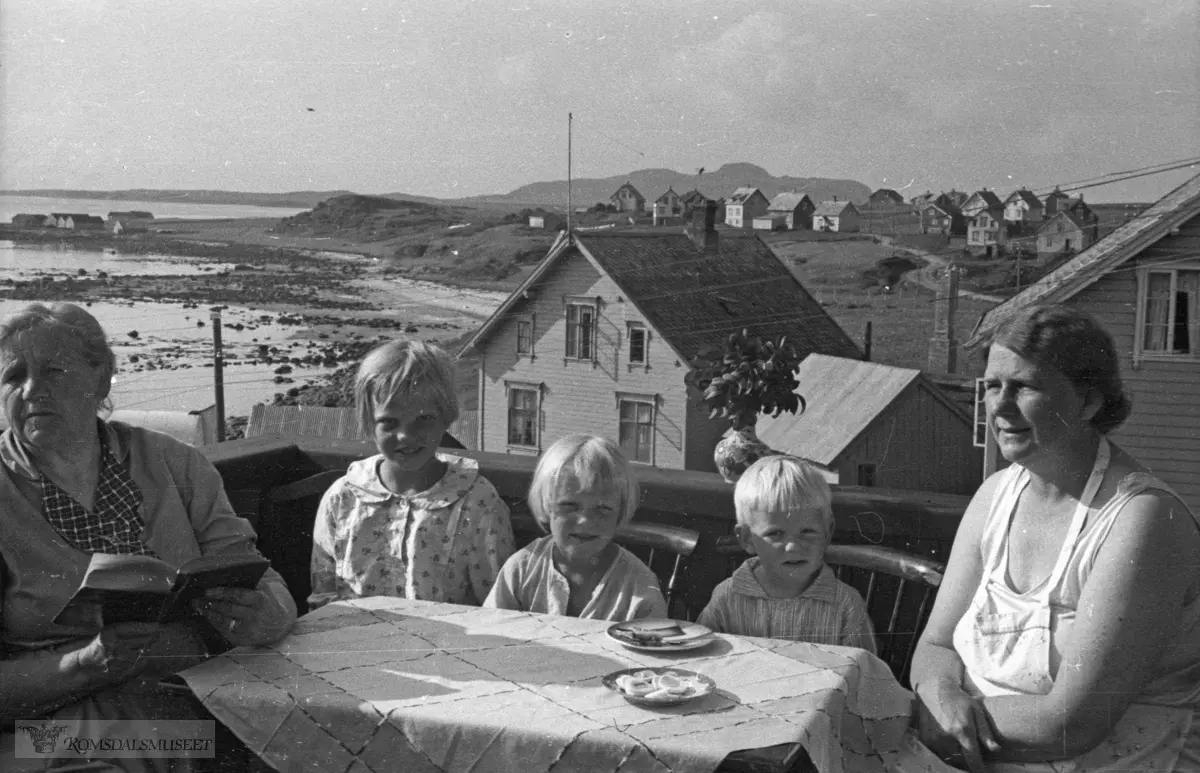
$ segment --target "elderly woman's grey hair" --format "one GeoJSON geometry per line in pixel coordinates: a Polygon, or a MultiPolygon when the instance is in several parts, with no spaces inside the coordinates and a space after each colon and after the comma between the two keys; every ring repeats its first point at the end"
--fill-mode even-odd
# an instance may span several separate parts
{"type": "Polygon", "coordinates": [[[459,417],[455,366],[449,355],[438,346],[415,340],[399,339],[377,346],[361,361],[354,384],[354,394],[361,432],[372,435],[378,406],[385,405],[400,393],[416,396],[427,397],[433,401],[443,421],[448,425],[459,417]]]}
{"type": "Polygon", "coordinates": [[[116,358],[103,327],[91,314],[81,307],[71,303],[60,302],[51,304],[33,303],[7,315],[0,322],[0,352],[7,350],[15,338],[23,333],[41,328],[47,328],[69,337],[79,344],[81,355],[98,376],[98,395],[105,410],[111,410],[109,395],[112,379],[116,369],[116,358]]]}

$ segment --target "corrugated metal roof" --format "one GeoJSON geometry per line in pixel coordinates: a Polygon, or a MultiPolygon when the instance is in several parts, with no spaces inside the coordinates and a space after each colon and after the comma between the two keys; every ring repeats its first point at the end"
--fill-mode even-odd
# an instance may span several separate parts
{"type": "Polygon", "coordinates": [[[991,309],[982,316],[971,339],[965,345],[969,348],[981,343],[985,335],[1021,309],[1039,303],[1057,303],[1067,300],[1121,264],[1166,236],[1172,230],[1198,215],[1200,204],[1200,175],[1197,175],[1169,193],[1145,211],[1127,222],[1096,243],[1005,302],[991,309]]]}
{"type": "Polygon", "coordinates": [[[758,419],[756,430],[760,439],[773,449],[804,458],[828,467],[856,440],[869,425],[921,376],[920,371],[813,353],[801,363],[797,376],[800,385],[797,391],[806,401],[806,411],[795,415],[785,413],[776,418],[764,415],[758,419]]]}
{"type": "Polygon", "coordinates": [[[790,213],[794,211],[804,200],[810,198],[804,193],[791,191],[778,193],[770,202],[768,208],[767,212],[779,212],[790,213]]]}
{"type": "Polygon", "coordinates": [[[294,437],[309,437],[346,440],[371,440],[370,436],[359,431],[355,407],[291,406],[280,406],[257,404],[252,407],[245,434],[246,438],[276,434],[294,437]]]}

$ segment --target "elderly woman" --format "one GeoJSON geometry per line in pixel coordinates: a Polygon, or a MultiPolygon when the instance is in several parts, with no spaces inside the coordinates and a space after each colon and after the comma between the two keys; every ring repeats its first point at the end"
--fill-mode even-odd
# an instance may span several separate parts
{"type": "Polygon", "coordinates": [[[1106,436],[1128,417],[1132,406],[1122,389],[1113,339],[1090,316],[1063,306],[1040,306],[1019,312],[997,329],[988,348],[985,380],[987,418],[1009,467],[987,479],[972,501],[957,532],[943,586],[915,654],[912,671],[920,736],[933,749],[975,770],[1118,771],[1195,771],[1200,765],[1200,598],[1200,525],[1178,496],[1106,436]]]}
{"type": "MultiPolygon", "coordinates": [[[[33,304],[0,320],[0,395],[9,427],[0,437],[0,709],[4,721],[38,718],[101,720],[195,719],[190,703],[164,695],[154,688],[161,677],[202,660],[210,647],[267,644],[285,635],[295,618],[295,606],[280,576],[270,570],[255,590],[218,587],[193,603],[195,615],[189,622],[162,624],[124,623],[62,626],[52,621],[79,585],[93,553],[152,555],[174,567],[203,554],[255,553],[255,535],[246,521],[233,513],[216,470],[198,451],[161,434],[99,419],[97,413],[105,406],[116,361],[99,323],[75,304],[33,304]]],[[[187,769],[186,760],[122,759],[98,760],[70,770],[120,770],[187,769]]],[[[45,760],[13,760],[13,736],[7,733],[0,748],[4,771],[45,760]]],[[[142,721],[135,729],[144,738],[153,723],[142,721]]],[[[91,724],[89,733],[114,723],[91,724]]]]}

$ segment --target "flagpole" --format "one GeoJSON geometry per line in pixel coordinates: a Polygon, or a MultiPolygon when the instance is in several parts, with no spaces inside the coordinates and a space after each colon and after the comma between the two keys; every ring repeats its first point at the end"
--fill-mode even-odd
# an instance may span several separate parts
{"type": "Polygon", "coordinates": [[[568,118],[568,188],[567,236],[569,240],[571,233],[571,227],[573,212],[572,183],[572,168],[571,164],[572,148],[572,129],[573,115],[569,111],[568,118]]]}

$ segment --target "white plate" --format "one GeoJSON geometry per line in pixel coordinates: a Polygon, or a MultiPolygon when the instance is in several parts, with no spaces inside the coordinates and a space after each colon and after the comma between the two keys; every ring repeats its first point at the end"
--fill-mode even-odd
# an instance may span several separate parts
{"type": "Polygon", "coordinates": [[[607,635],[624,646],[634,650],[654,652],[672,652],[689,650],[704,646],[714,641],[712,631],[704,626],[691,622],[668,619],[648,619],[623,622],[607,628],[607,635]]]}
{"type": "Polygon", "coordinates": [[[715,683],[707,676],[680,669],[665,667],[650,668],[643,667],[623,670],[606,675],[602,679],[603,685],[622,695],[628,702],[642,706],[674,706],[705,696],[715,691],[715,683]],[[618,678],[627,675],[638,675],[648,673],[656,675],[668,674],[688,679],[698,684],[698,689],[682,695],[672,695],[655,698],[635,695],[626,692],[618,685],[618,678]]]}

